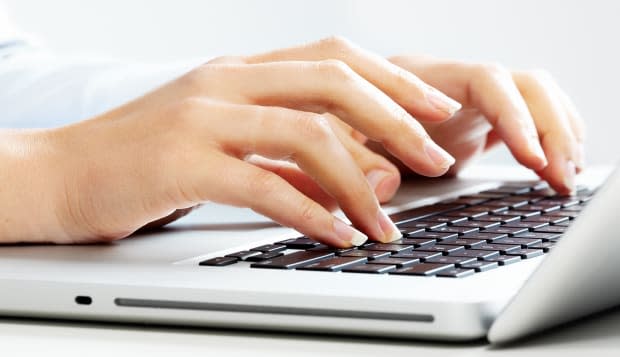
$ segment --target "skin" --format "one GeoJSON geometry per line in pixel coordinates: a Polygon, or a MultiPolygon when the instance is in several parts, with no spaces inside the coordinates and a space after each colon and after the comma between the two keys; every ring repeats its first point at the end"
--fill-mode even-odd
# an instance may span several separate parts
{"type": "Polygon", "coordinates": [[[0,131],[0,205],[5,213],[0,221],[0,241],[9,243],[22,242],[82,243],[122,239],[144,226],[157,227],[179,218],[201,203],[210,201],[250,208],[300,232],[332,246],[347,247],[369,239],[386,242],[398,238],[398,231],[378,205],[393,198],[403,175],[441,176],[455,173],[474,158],[503,140],[519,162],[535,171],[561,193],[573,191],[575,173],[583,168],[583,124],[568,98],[546,73],[538,72],[512,72],[495,65],[472,64],[422,57],[404,56],[385,59],[336,36],[309,44],[251,56],[218,58],[133,101],[94,118],[59,128],[43,130],[0,131]],[[354,226],[347,226],[329,211],[340,207],[354,226]]]}

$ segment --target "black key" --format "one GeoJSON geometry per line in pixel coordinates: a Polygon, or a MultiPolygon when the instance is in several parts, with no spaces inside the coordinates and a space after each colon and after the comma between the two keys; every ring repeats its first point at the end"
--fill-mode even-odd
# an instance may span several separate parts
{"type": "Polygon", "coordinates": [[[482,259],[487,260],[496,257],[497,257],[501,254],[497,251],[476,250],[470,249],[465,251],[457,252],[451,255],[451,256],[460,257],[468,257],[476,259],[482,259]]]}
{"type": "Polygon", "coordinates": [[[472,269],[453,268],[451,269],[441,271],[436,275],[439,277],[443,277],[460,278],[472,275],[476,272],[474,271],[476,270],[472,269]]]}
{"type": "Polygon", "coordinates": [[[535,229],[535,232],[548,233],[564,233],[567,227],[559,226],[546,226],[548,227],[544,227],[535,229]]]}
{"type": "Polygon", "coordinates": [[[529,211],[513,210],[510,210],[501,212],[497,213],[494,213],[494,215],[503,216],[510,216],[523,218],[527,218],[540,215],[541,213],[538,211],[529,211]]]}
{"type": "Polygon", "coordinates": [[[522,218],[519,216],[504,216],[491,215],[483,217],[473,219],[476,221],[481,220],[479,221],[499,222],[503,224],[506,224],[512,222],[516,222],[520,220],[522,218]]]}
{"type": "Polygon", "coordinates": [[[505,225],[505,227],[516,228],[526,228],[531,230],[544,227],[549,225],[549,223],[547,222],[535,222],[520,221],[516,222],[512,222],[505,225]]]}
{"type": "Polygon", "coordinates": [[[378,259],[368,262],[368,264],[376,264],[391,265],[395,265],[400,268],[401,267],[407,267],[416,264],[420,263],[420,259],[414,258],[400,258],[389,257],[385,258],[382,258],[378,259]]]}
{"type": "Polygon", "coordinates": [[[263,253],[276,251],[277,252],[281,251],[286,250],[286,246],[281,244],[268,244],[250,249],[252,251],[259,251],[263,252],[263,253]]]}
{"type": "Polygon", "coordinates": [[[475,239],[459,238],[461,239],[453,240],[455,241],[442,242],[442,244],[449,245],[454,245],[465,246],[466,248],[470,248],[476,246],[487,243],[487,240],[475,239]]]}
{"type": "Polygon", "coordinates": [[[338,255],[344,254],[345,253],[356,249],[355,247],[345,248],[336,248],[321,244],[320,245],[306,250],[311,251],[325,251],[332,252],[338,255]]]}
{"type": "Polygon", "coordinates": [[[500,233],[507,234],[510,236],[525,232],[529,231],[528,230],[527,228],[512,228],[508,227],[503,226],[499,227],[496,227],[488,229],[483,232],[488,233],[500,233]]]}
{"type": "Polygon", "coordinates": [[[489,259],[488,260],[488,261],[497,263],[500,265],[507,265],[518,262],[522,259],[521,258],[520,256],[500,255],[500,256],[489,259]]]}
{"type": "Polygon", "coordinates": [[[543,215],[541,216],[532,217],[522,220],[525,222],[544,222],[552,224],[556,224],[569,221],[569,217],[561,217],[547,216],[543,215]]]}
{"type": "Polygon", "coordinates": [[[362,248],[362,250],[380,251],[384,251],[393,252],[395,253],[407,251],[411,251],[414,247],[413,245],[404,245],[384,243],[378,243],[371,246],[362,248]]]}
{"type": "Polygon", "coordinates": [[[458,211],[450,212],[443,214],[446,216],[452,217],[471,218],[477,218],[482,217],[488,215],[488,211],[479,212],[481,211],[468,211],[460,210],[458,211]]]}
{"type": "Polygon", "coordinates": [[[520,237],[509,237],[505,238],[499,239],[493,242],[494,243],[499,244],[520,245],[525,248],[535,244],[542,243],[541,239],[526,238],[520,237]]]}
{"type": "Polygon", "coordinates": [[[517,195],[527,193],[531,191],[530,187],[519,187],[503,186],[498,188],[484,191],[480,192],[483,193],[493,193],[504,194],[517,195]]]}
{"type": "Polygon", "coordinates": [[[396,269],[396,265],[390,265],[368,264],[361,264],[346,268],[342,270],[343,272],[360,273],[380,274],[385,273],[392,271],[396,269]]]}
{"type": "Polygon", "coordinates": [[[486,206],[499,207],[504,207],[508,208],[513,207],[513,208],[520,205],[521,206],[528,204],[530,202],[526,199],[519,199],[519,201],[514,201],[502,199],[503,200],[496,200],[490,201],[485,203],[486,206]]]}
{"type": "Polygon", "coordinates": [[[314,251],[299,251],[272,259],[251,264],[251,267],[256,268],[264,268],[287,269],[292,269],[316,262],[323,259],[329,258],[334,256],[334,253],[330,252],[314,251]]]}
{"type": "Polygon", "coordinates": [[[467,235],[462,237],[463,238],[470,239],[474,239],[485,240],[488,242],[492,242],[498,239],[500,239],[508,236],[507,234],[503,233],[489,233],[485,231],[486,232],[479,232],[467,235]]]}
{"type": "Polygon", "coordinates": [[[430,229],[439,228],[448,224],[443,222],[421,221],[407,221],[399,224],[398,225],[399,228],[423,228],[423,230],[427,228],[430,229]]]}
{"type": "Polygon", "coordinates": [[[234,257],[215,257],[217,258],[213,258],[206,260],[202,261],[198,264],[201,266],[225,266],[236,263],[239,259],[234,257]]]}
{"type": "Polygon", "coordinates": [[[520,245],[508,245],[489,243],[490,244],[485,244],[472,248],[472,250],[479,250],[498,251],[502,254],[507,254],[508,252],[515,251],[522,249],[520,245]]]}
{"type": "Polygon", "coordinates": [[[519,238],[540,239],[546,241],[555,240],[561,237],[561,234],[555,233],[551,233],[531,232],[525,232],[514,236],[519,238]]]}
{"type": "Polygon", "coordinates": [[[257,255],[251,256],[246,258],[245,260],[255,262],[262,261],[275,258],[276,257],[283,255],[283,252],[279,252],[275,251],[276,252],[268,252],[257,255]]]}
{"type": "Polygon", "coordinates": [[[548,242],[544,242],[529,246],[528,248],[533,249],[542,249],[545,253],[550,251],[555,245],[557,243],[549,241],[548,242]]]}
{"type": "Polygon", "coordinates": [[[509,196],[509,194],[501,193],[480,193],[476,194],[473,194],[460,196],[459,198],[481,198],[496,199],[500,199],[509,196]]]}
{"type": "Polygon", "coordinates": [[[452,201],[449,203],[467,205],[469,206],[478,205],[485,202],[490,200],[487,198],[460,198],[452,201]]]}
{"type": "Polygon", "coordinates": [[[398,269],[389,273],[389,274],[408,275],[414,275],[431,276],[436,274],[442,271],[447,270],[455,266],[451,264],[448,264],[420,263],[422,264],[416,264],[412,266],[398,269]]]}
{"type": "Polygon", "coordinates": [[[582,211],[584,207],[580,205],[574,205],[576,206],[571,206],[563,208],[563,211],[576,212],[580,212],[582,211]]]}
{"type": "Polygon", "coordinates": [[[473,233],[479,231],[479,229],[475,227],[462,227],[452,226],[448,226],[446,227],[442,227],[435,229],[431,230],[431,232],[444,233],[456,233],[459,235],[464,235],[469,233],[473,233]]]}
{"type": "Polygon", "coordinates": [[[425,231],[425,228],[416,228],[404,227],[400,227],[399,230],[403,237],[407,237],[411,234],[413,234],[423,232],[425,231]]]}
{"type": "Polygon", "coordinates": [[[319,245],[320,243],[309,238],[302,237],[300,238],[296,238],[296,239],[279,242],[278,243],[284,244],[289,249],[309,249],[319,245]]]}
{"type": "Polygon", "coordinates": [[[425,206],[412,209],[391,215],[390,216],[393,222],[397,223],[401,223],[405,221],[421,220],[421,219],[442,213],[447,212],[458,209],[464,208],[466,205],[458,204],[434,204],[436,205],[425,206]]]}
{"type": "Polygon", "coordinates": [[[441,256],[437,257],[431,258],[425,260],[425,262],[432,263],[450,264],[454,264],[458,266],[461,266],[458,264],[464,264],[473,262],[477,260],[477,258],[468,257],[448,256],[441,256]]]}
{"type": "Polygon", "coordinates": [[[435,252],[415,251],[411,251],[413,252],[397,253],[392,255],[391,257],[396,258],[402,258],[419,259],[422,261],[435,257],[442,256],[442,252],[435,252]]]}
{"type": "Polygon", "coordinates": [[[452,224],[460,222],[468,221],[468,217],[460,217],[440,216],[432,216],[434,217],[430,217],[426,220],[432,221],[445,223],[452,224]]]}
{"type": "Polygon", "coordinates": [[[546,210],[553,211],[554,209],[558,209],[561,207],[559,206],[550,206],[534,204],[530,204],[519,207],[519,210],[526,211],[534,211],[543,212],[546,210]]]}
{"type": "Polygon", "coordinates": [[[499,226],[501,222],[483,221],[469,221],[465,222],[459,223],[453,225],[453,227],[468,227],[472,228],[486,229],[499,226]]]}
{"type": "Polygon", "coordinates": [[[377,259],[390,256],[390,252],[380,251],[355,250],[354,250],[340,254],[340,256],[347,257],[365,257],[369,260],[377,259]]]}
{"type": "Polygon", "coordinates": [[[499,266],[497,262],[485,261],[478,261],[470,263],[461,265],[461,268],[468,269],[474,269],[478,272],[482,272],[490,270],[498,267],[499,266]]]}
{"type": "Polygon", "coordinates": [[[238,251],[240,252],[230,253],[232,254],[227,254],[226,257],[232,257],[236,258],[240,260],[245,260],[249,257],[258,255],[263,254],[259,251],[238,251]]]}
{"type": "Polygon", "coordinates": [[[443,245],[437,244],[432,246],[426,247],[416,248],[416,251],[441,252],[445,255],[465,250],[463,246],[457,246],[443,245]]]}
{"type": "Polygon", "coordinates": [[[521,248],[520,250],[516,250],[512,251],[506,253],[506,255],[515,255],[519,256],[524,259],[527,259],[543,255],[543,250],[539,249],[535,249],[521,248]]]}
{"type": "Polygon", "coordinates": [[[413,245],[416,247],[420,247],[425,246],[432,245],[436,243],[435,239],[429,238],[402,238],[402,239],[391,242],[389,243],[391,244],[406,245],[413,245]]]}
{"type": "Polygon", "coordinates": [[[573,219],[579,216],[580,213],[578,212],[570,211],[566,211],[561,210],[557,211],[551,212],[547,214],[548,216],[557,217],[568,217],[569,219],[573,219]]]}
{"type": "Polygon", "coordinates": [[[571,221],[567,220],[566,221],[558,223],[555,223],[552,225],[557,226],[568,227],[570,225],[571,221]]]}
{"type": "Polygon", "coordinates": [[[338,271],[344,268],[360,264],[366,262],[366,258],[354,257],[338,257],[334,257],[322,260],[311,264],[305,265],[296,270],[306,270],[329,271],[338,271]]]}
{"type": "Polygon", "coordinates": [[[441,242],[441,241],[450,240],[454,240],[458,238],[458,234],[457,233],[435,232],[421,232],[423,233],[419,233],[412,235],[411,234],[411,238],[423,238],[434,239],[441,242]]]}

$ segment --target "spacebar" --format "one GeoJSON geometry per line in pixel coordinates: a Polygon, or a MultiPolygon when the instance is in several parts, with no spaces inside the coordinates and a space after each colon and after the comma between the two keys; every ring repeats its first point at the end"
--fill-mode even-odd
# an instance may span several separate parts
{"type": "Polygon", "coordinates": [[[411,209],[390,215],[390,218],[396,223],[408,221],[419,220],[430,216],[447,212],[459,209],[465,208],[467,206],[460,204],[433,204],[435,205],[424,206],[411,209]]]}

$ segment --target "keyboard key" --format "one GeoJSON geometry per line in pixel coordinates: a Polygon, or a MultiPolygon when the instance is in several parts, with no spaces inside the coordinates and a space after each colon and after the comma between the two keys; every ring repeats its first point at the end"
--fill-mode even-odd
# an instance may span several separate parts
{"type": "Polygon", "coordinates": [[[416,247],[420,247],[425,246],[432,245],[436,243],[436,240],[431,238],[402,238],[402,239],[391,242],[389,243],[391,244],[406,245],[412,245],[416,247]]]}
{"type": "Polygon", "coordinates": [[[534,222],[520,221],[518,222],[512,222],[505,225],[505,227],[516,228],[525,228],[530,229],[530,230],[544,227],[549,225],[549,223],[547,222],[534,222]]]}
{"type": "Polygon", "coordinates": [[[473,211],[457,210],[457,211],[445,213],[444,215],[447,216],[451,217],[472,218],[477,218],[489,215],[487,211],[479,212],[481,211],[473,211]]]}
{"type": "Polygon", "coordinates": [[[432,221],[446,223],[451,224],[468,221],[468,217],[460,217],[440,216],[435,216],[427,218],[428,221],[432,221]]]}
{"type": "Polygon", "coordinates": [[[357,250],[354,250],[340,254],[340,256],[347,257],[364,257],[368,259],[369,260],[377,259],[385,257],[389,257],[391,252],[379,251],[357,250]]]}
{"type": "Polygon", "coordinates": [[[213,258],[206,260],[202,261],[198,264],[201,266],[225,266],[230,265],[235,263],[240,259],[233,257],[215,257],[217,258],[213,258]]]}
{"type": "Polygon", "coordinates": [[[567,227],[559,226],[546,226],[548,227],[544,227],[535,229],[535,232],[548,233],[564,233],[567,227]]]}
{"type": "Polygon", "coordinates": [[[338,271],[344,268],[360,264],[366,262],[366,258],[354,257],[343,257],[334,257],[322,260],[318,262],[309,264],[296,269],[299,270],[305,270],[328,271],[338,271]]]}
{"type": "Polygon", "coordinates": [[[403,237],[406,237],[412,234],[423,232],[425,231],[425,228],[419,228],[401,227],[403,228],[399,228],[399,230],[403,237]]]}
{"type": "Polygon", "coordinates": [[[488,261],[493,262],[495,262],[502,266],[507,265],[518,262],[522,259],[521,258],[520,256],[500,255],[500,256],[488,259],[488,261]]]}
{"type": "Polygon", "coordinates": [[[421,263],[409,267],[403,268],[398,269],[390,272],[389,274],[406,275],[412,275],[431,276],[436,274],[442,271],[450,269],[454,267],[454,265],[450,264],[421,263]]]}
{"type": "Polygon", "coordinates": [[[486,229],[494,227],[498,227],[500,224],[500,222],[484,221],[465,221],[467,222],[457,223],[452,226],[455,227],[468,227],[473,228],[486,229]]]}
{"type": "Polygon", "coordinates": [[[541,215],[543,216],[532,217],[522,220],[525,222],[544,222],[552,224],[556,224],[569,221],[569,217],[559,217],[549,216],[541,215]]]}
{"type": "Polygon", "coordinates": [[[301,238],[290,239],[292,240],[286,240],[278,243],[284,244],[287,248],[288,249],[309,249],[319,245],[320,243],[316,241],[309,238],[303,237],[299,237],[301,238]]]}
{"type": "Polygon", "coordinates": [[[478,205],[485,202],[490,200],[487,198],[461,198],[451,201],[451,203],[456,204],[461,204],[471,206],[478,205]]]}
{"type": "Polygon", "coordinates": [[[304,265],[311,264],[323,259],[329,258],[334,256],[334,253],[330,252],[314,251],[299,251],[272,259],[251,264],[251,267],[256,268],[290,269],[298,268],[304,265]]]}
{"type": "Polygon", "coordinates": [[[385,251],[397,253],[400,252],[409,251],[413,250],[414,246],[412,245],[404,245],[384,243],[378,243],[371,246],[362,248],[362,250],[381,251],[385,251]]]}
{"type": "Polygon", "coordinates": [[[426,247],[416,248],[416,251],[420,251],[437,252],[443,253],[445,255],[465,250],[463,246],[459,246],[441,245],[437,244],[432,246],[426,247]]]}
{"type": "Polygon", "coordinates": [[[478,272],[482,272],[497,268],[499,266],[497,262],[485,261],[477,261],[470,263],[461,265],[461,268],[468,269],[475,269],[477,273],[478,272]]]}
{"type": "Polygon", "coordinates": [[[431,230],[431,232],[446,233],[455,233],[459,235],[464,235],[469,233],[473,233],[479,231],[479,229],[474,227],[464,227],[450,226],[446,226],[448,227],[443,227],[431,230]]]}
{"type": "Polygon", "coordinates": [[[508,235],[504,233],[489,233],[486,231],[484,232],[479,232],[467,235],[462,237],[462,238],[471,239],[475,239],[484,240],[488,242],[492,242],[498,239],[505,238],[503,237],[508,237],[508,235]]]}
{"type": "Polygon", "coordinates": [[[501,244],[520,245],[525,248],[535,244],[542,243],[541,239],[526,238],[520,237],[510,237],[506,238],[499,239],[493,242],[494,243],[501,244]]]}
{"type": "Polygon", "coordinates": [[[422,261],[435,257],[442,256],[442,252],[433,252],[417,251],[413,250],[415,251],[394,254],[390,257],[397,258],[404,258],[419,259],[422,261]]]}
{"type": "Polygon", "coordinates": [[[420,263],[420,259],[414,258],[400,258],[389,257],[385,258],[382,258],[367,262],[369,263],[367,264],[376,264],[391,265],[395,265],[400,268],[401,267],[407,267],[416,264],[420,263]]]}
{"type": "Polygon", "coordinates": [[[461,238],[453,241],[443,242],[442,243],[442,244],[449,245],[456,245],[463,246],[467,248],[469,248],[483,244],[487,243],[487,241],[486,240],[476,239],[471,239],[461,238]]]}
{"type": "Polygon", "coordinates": [[[425,260],[425,262],[432,263],[450,264],[454,264],[458,266],[460,264],[464,264],[473,262],[477,260],[477,258],[468,257],[448,256],[440,256],[438,257],[430,258],[425,260]]]}
{"type": "Polygon", "coordinates": [[[529,230],[526,228],[512,228],[504,226],[499,226],[501,227],[496,227],[483,231],[486,233],[500,233],[507,234],[511,236],[521,233],[526,232],[529,230]]]}
{"type": "Polygon", "coordinates": [[[407,221],[399,224],[398,225],[399,228],[423,228],[423,230],[428,228],[429,229],[439,228],[448,224],[444,222],[421,221],[407,221]]]}
{"type": "Polygon", "coordinates": [[[514,250],[506,253],[506,255],[515,255],[519,256],[524,259],[527,259],[543,255],[543,250],[539,249],[532,249],[522,248],[519,250],[514,250]]]}
{"type": "Polygon", "coordinates": [[[245,260],[249,257],[262,254],[260,251],[238,251],[240,252],[230,253],[232,254],[227,254],[226,257],[233,257],[238,259],[239,260],[245,260]]]}
{"type": "Polygon", "coordinates": [[[392,271],[396,269],[396,265],[391,265],[369,264],[361,264],[350,267],[342,269],[342,272],[361,273],[379,274],[386,273],[392,271]]]}
{"type": "Polygon", "coordinates": [[[411,238],[424,238],[433,239],[439,241],[454,240],[458,238],[458,234],[457,233],[435,232],[421,232],[423,233],[419,233],[412,235],[411,234],[411,238]]]}
{"type": "Polygon", "coordinates": [[[332,247],[322,244],[319,245],[314,247],[306,250],[311,251],[325,251],[332,252],[338,255],[351,251],[356,249],[356,247],[344,248],[336,248],[332,247]]]}
{"type": "Polygon", "coordinates": [[[257,255],[247,257],[245,260],[248,261],[256,262],[275,258],[276,257],[283,255],[283,252],[273,251],[272,252],[268,252],[257,255]]]}
{"type": "Polygon", "coordinates": [[[277,252],[286,250],[286,246],[281,244],[267,244],[261,246],[250,249],[252,251],[258,251],[263,252],[263,253],[276,251],[277,252]]]}
{"type": "Polygon", "coordinates": [[[545,253],[550,251],[555,245],[557,243],[549,241],[548,242],[544,242],[533,245],[528,247],[528,248],[535,249],[542,249],[545,253]]]}
{"type": "Polygon", "coordinates": [[[527,218],[537,216],[541,214],[539,211],[532,211],[512,210],[502,212],[494,214],[496,215],[503,216],[518,216],[522,218],[527,218]]]}
{"type": "Polygon", "coordinates": [[[555,233],[532,232],[531,232],[525,232],[517,235],[514,237],[522,238],[537,239],[541,239],[542,241],[546,241],[555,240],[561,237],[561,234],[555,233]]]}
{"type": "Polygon", "coordinates": [[[463,251],[462,251],[451,254],[451,256],[460,257],[468,257],[478,259],[482,259],[487,260],[496,257],[500,256],[500,253],[498,251],[476,250],[471,249],[463,251]]]}
{"type": "Polygon", "coordinates": [[[460,204],[434,204],[436,205],[425,206],[408,210],[398,213],[389,216],[393,222],[397,223],[401,223],[405,221],[421,220],[421,219],[453,210],[465,208],[467,206],[460,204]]]}
{"type": "Polygon", "coordinates": [[[477,221],[477,220],[493,222],[499,222],[503,224],[509,223],[512,222],[516,222],[520,220],[522,218],[519,216],[506,216],[488,215],[490,216],[485,216],[480,218],[476,218],[473,220],[477,221]]]}
{"type": "Polygon", "coordinates": [[[450,269],[441,271],[436,275],[439,277],[443,277],[460,278],[469,276],[474,274],[476,270],[472,269],[452,268],[450,269]]]}
{"type": "Polygon", "coordinates": [[[557,211],[551,212],[547,214],[548,216],[557,217],[567,217],[570,219],[575,219],[579,214],[579,212],[567,211],[559,210],[561,211],[557,211]]]}
{"type": "Polygon", "coordinates": [[[472,248],[472,250],[478,250],[497,251],[501,253],[502,254],[506,254],[509,252],[514,251],[518,251],[523,248],[519,245],[506,245],[502,244],[488,243],[489,244],[485,244],[472,248]]]}

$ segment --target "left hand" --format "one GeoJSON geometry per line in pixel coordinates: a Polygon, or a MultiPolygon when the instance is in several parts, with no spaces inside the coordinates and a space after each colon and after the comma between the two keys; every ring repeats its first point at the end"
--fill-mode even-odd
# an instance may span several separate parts
{"type": "MultiPolygon", "coordinates": [[[[533,71],[511,71],[499,65],[475,64],[417,56],[399,56],[390,58],[391,62],[416,75],[422,80],[445,93],[462,104],[463,108],[451,118],[441,123],[424,123],[425,129],[437,143],[456,158],[456,163],[449,172],[455,174],[477,156],[502,141],[506,144],[516,159],[525,166],[533,170],[559,193],[566,194],[574,190],[575,175],[584,168],[584,152],[583,145],[585,130],[583,122],[571,100],[559,87],[547,72],[539,70],[533,71]],[[531,140],[521,140],[525,137],[531,140]]],[[[406,174],[412,172],[401,166],[401,173],[406,174]]]]}

